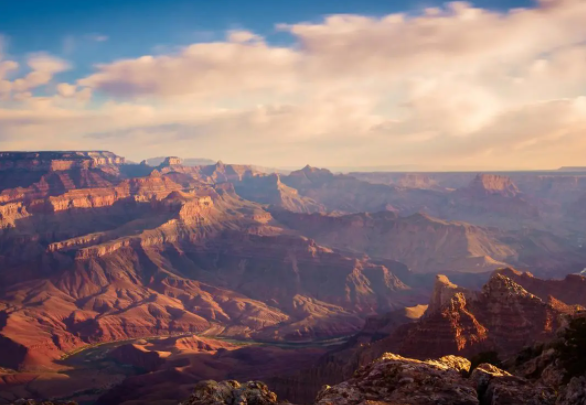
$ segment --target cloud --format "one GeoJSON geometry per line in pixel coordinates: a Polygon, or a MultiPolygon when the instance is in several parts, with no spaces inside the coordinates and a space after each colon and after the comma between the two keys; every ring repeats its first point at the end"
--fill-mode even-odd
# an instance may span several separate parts
{"type": "Polygon", "coordinates": [[[57,86],[57,90],[59,94],[63,97],[72,97],[76,92],[77,86],[66,83],[61,83],[57,86]]]}
{"type": "MultiPolygon", "coordinates": [[[[12,90],[21,94],[20,98],[30,90],[49,83],[55,74],[68,70],[70,66],[67,62],[59,58],[43,53],[39,53],[28,56],[27,64],[32,71],[25,76],[17,79],[12,82],[11,85],[12,90]]],[[[18,65],[13,64],[12,68],[14,68],[18,65]]]]}
{"type": "Polygon", "coordinates": [[[33,71],[38,72],[53,74],[59,73],[70,69],[69,63],[60,58],[43,53],[40,53],[29,56],[27,63],[28,65],[33,71]]]}
{"type": "Polygon", "coordinates": [[[249,31],[243,30],[237,30],[228,32],[228,41],[231,42],[240,43],[257,42],[262,41],[262,37],[259,36],[249,31]]]}
{"type": "Polygon", "coordinates": [[[238,41],[195,44],[185,48],[179,53],[174,55],[148,56],[115,62],[111,64],[98,66],[98,72],[86,78],[79,80],[78,84],[118,96],[160,96],[164,97],[190,95],[205,97],[231,96],[245,92],[282,91],[295,80],[298,55],[290,49],[271,47],[260,40],[252,42],[246,41],[242,42],[243,32],[230,36],[236,36],[238,41]]]}
{"type": "Polygon", "coordinates": [[[437,73],[438,67],[469,71],[485,68],[487,64],[508,65],[525,61],[558,48],[583,41],[586,33],[586,27],[583,23],[586,13],[584,2],[580,0],[559,0],[541,4],[538,8],[513,10],[501,13],[480,9],[463,2],[449,3],[446,8],[414,17],[398,14],[389,15],[379,18],[350,15],[337,15],[326,18],[324,22],[316,24],[305,23],[281,26],[281,29],[289,31],[297,37],[304,52],[312,57],[318,70],[330,75],[365,72],[372,73],[375,68],[387,75],[414,71],[420,74],[430,72],[437,73]]]}
{"type": "Polygon", "coordinates": [[[397,14],[375,17],[356,15],[332,15],[317,23],[279,24],[278,29],[290,33],[295,41],[292,45],[274,45],[252,31],[228,31],[225,40],[196,43],[174,51],[97,65],[94,72],[73,82],[56,85],[54,96],[43,98],[30,94],[32,89],[49,83],[54,75],[69,67],[65,61],[51,60],[27,61],[33,72],[12,82],[0,80],[0,94],[10,92],[20,104],[0,111],[0,130],[6,140],[25,136],[37,137],[40,147],[54,135],[70,148],[80,145],[112,149],[137,160],[152,152],[186,155],[190,149],[227,160],[289,166],[310,162],[326,165],[394,165],[398,164],[477,165],[500,167],[551,167],[581,163],[586,146],[586,105],[586,2],[579,0],[543,0],[531,8],[497,12],[462,3],[450,3],[443,8],[422,10],[418,15],[397,14]]]}
{"type": "Polygon", "coordinates": [[[5,61],[0,61],[0,79],[2,79],[11,71],[16,70],[19,66],[17,62],[9,60],[5,61]]]}

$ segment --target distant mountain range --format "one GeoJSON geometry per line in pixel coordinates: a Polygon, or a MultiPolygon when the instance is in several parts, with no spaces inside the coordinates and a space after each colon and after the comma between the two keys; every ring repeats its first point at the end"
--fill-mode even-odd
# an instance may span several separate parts
{"type": "MultiPolygon", "coordinates": [[[[178,158],[182,165],[189,166],[199,166],[212,165],[216,163],[216,161],[210,159],[202,158],[178,158]]],[[[257,171],[264,173],[289,173],[290,170],[278,168],[273,168],[261,166],[253,165],[246,165],[257,171]]],[[[168,157],[156,157],[147,159],[144,162],[150,166],[156,167],[163,163],[168,157]]]]}

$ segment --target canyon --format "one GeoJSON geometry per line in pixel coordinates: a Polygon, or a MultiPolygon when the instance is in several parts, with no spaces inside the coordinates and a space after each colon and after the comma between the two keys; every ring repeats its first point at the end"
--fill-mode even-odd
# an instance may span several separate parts
{"type": "Polygon", "coordinates": [[[586,268],[581,209],[586,193],[586,174],[562,171],[543,173],[337,173],[309,166],[289,173],[255,166],[182,160],[176,157],[159,158],[135,164],[110,152],[0,152],[0,402],[9,403],[21,397],[73,399],[101,403],[175,403],[187,397],[193,384],[206,379],[263,379],[279,394],[299,403],[310,403],[323,384],[335,384],[351,377],[354,370],[390,352],[420,361],[450,355],[470,357],[489,350],[508,357],[525,347],[552,338],[565,317],[580,311],[586,304],[585,278],[576,274],[586,268]],[[75,360],[76,353],[99,353],[111,377],[75,360]]]}

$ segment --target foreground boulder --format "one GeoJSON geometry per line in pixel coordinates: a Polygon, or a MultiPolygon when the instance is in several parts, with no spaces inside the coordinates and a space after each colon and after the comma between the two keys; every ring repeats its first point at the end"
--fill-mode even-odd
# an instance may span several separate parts
{"type": "MultiPolygon", "coordinates": [[[[541,381],[516,376],[491,364],[483,363],[471,370],[471,362],[464,358],[456,356],[447,356],[434,360],[419,360],[407,358],[391,353],[386,353],[380,358],[366,366],[359,368],[350,379],[332,387],[326,386],[321,390],[315,400],[314,405],[586,405],[586,377],[573,377],[568,385],[558,387],[549,386],[541,381]]],[[[198,384],[189,400],[179,405],[283,405],[264,383],[253,381],[243,384],[233,381],[216,382],[212,381],[205,381],[198,384]]]]}
{"type": "Polygon", "coordinates": [[[325,387],[318,395],[316,405],[364,405],[368,404],[425,405],[479,405],[477,391],[471,382],[463,377],[462,369],[469,368],[469,364],[466,360],[452,356],[446,359],[421,361],[402,357],[391,353],[386,353],[379,359],[369,366],[359,369],[351,379],[333,387],[325,387]]]}
{"type": "Polygon", "coordinates": [[[572,378],[568,384],[562,390],[555,405],[582,405],[586,404],[586,377],[576,377],[572,378]]]}
{"type": "Polygon", "coordinates": [[[284,403],[278,402],[276,394],[270,391],[265,383],[256,381],[252,381],[242,384],[233,380],[218,382],[210,380],[198,383],[195,387],[192,396],[186,401],[179,405],[275,405],[284,403]]]}
{"type": "Polygon", "coordinates": [[[554,405],[556,402],[556,393],[554,389],[530,382],[529,380],[515,376],[490,364],[482,364],[471,373],[470,379],[477,391],[479,400],[482,405],[516,405],[520,404],[535,405],[554,405]]]}

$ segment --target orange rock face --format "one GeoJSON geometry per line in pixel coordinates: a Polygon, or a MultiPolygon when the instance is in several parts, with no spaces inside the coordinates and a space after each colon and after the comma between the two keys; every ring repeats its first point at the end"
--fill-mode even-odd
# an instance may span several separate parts
{"type": "Polygon", "coordinates": [[[469,355],[489,350],[495,350],[503,355],[515,353],[525,346],[550,338],[560,325],[561,320],[560,315],[566,312],[574,312],[576,308],[545,301],[527,291],[521,286],[497,271],[480,292],[469,291],[453,284],[444,276],[439,276],[427,312],[418,322],[408,325],[404,329],[380,342],[371,350],[380,352],[393,349],[400,353],[421,358],[452,354],[469,355]]]}
{"type": "Polygon", "coordinates": [[[534,277],[530,272],[520,272],[510,268],[499,270],[499,273],[509,278],[529,292],[539,297],[545,301],[550,300],[552,297],[557,300],[569,305],[586,307],[586,277],[576,274],[571,274],[560,280],[558,279],[546,280],[534,277]]]}
{"type": "Polygon", "coordinates": [[[488,195],[491,194],[498,194],[507,197],[514,197],[521,193],[519,190],[509,177],[505,176],[490,174],[478,174],[468,187],[468,192],[488,195]]]}

